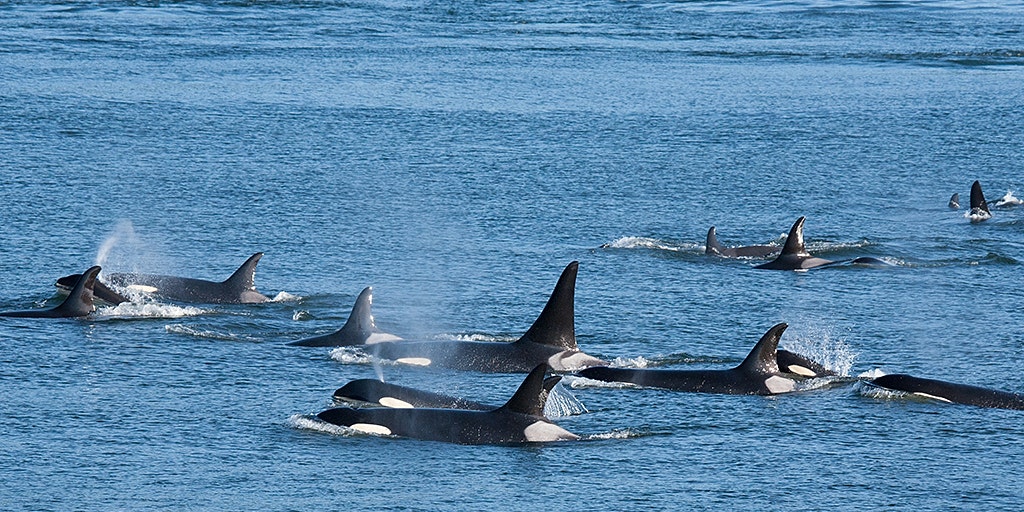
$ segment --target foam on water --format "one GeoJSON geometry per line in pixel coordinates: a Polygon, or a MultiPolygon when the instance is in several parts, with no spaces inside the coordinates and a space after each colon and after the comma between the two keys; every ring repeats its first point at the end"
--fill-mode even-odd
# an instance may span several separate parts
{"type": "Polygon", "coordinates": [[[583,403],[563,385],[560,381],[552,390],[549,394],[545,405],[544,412],[545,416],[551,419],[555,419],[588,413],[589,412],[583,403]]]}
{"type": "Polygon", "coordinates": [[[96,310],[95,316],[99,318],[161,318],[168,319],[199,316],[209,312],[196,307],[165,304],[150,302],[126,302],[110,307],[101,307],[96,310]]]}
{"type": "Polygon", "coordinates": [[[307,430],[342,436],[351,436],[361,434],[361,433],[349,428],[332,424],[321,420],[314,416],[300,414],[296,414],[289,417],[288,422],[291,427],[302,430],[307,430]]]}
{"type": "Polygon", "coordinates": [[[1010,207],[1015,206],[1024,205],[1024,200],[1015,197],[1012,190],[1008,190],[1004,196],[992,202],[992,205],[996,207],[1010,207]]]}
{"type": "Polygon", "coordinates": [[[255,342],[260,340],[252,336],[238,334],[227,332],[221,332],[210,330],[201,329],[197,327],[180,324],[169,324],[164,327],[166,332],[172,334],[176,334],[214,340],[233,341],[246,341],[255,342]]]}
{"type": "Polygon", "coordinates": [[[272,302],[297,302],[302,301],[303,297],[299,295],[295,295],[284,291],[280,291],[272,300],[272,302]]]}
{"type": "Polygon", "coordinates": [[[364,352],[357,347],[339,347],[331,350],[330,355],[331,358],[339,362],[347,364],[365,364],[372,363],[377,364],[374,358],[364,352]]]}
{"type": "Polygon", "coordinates": [[[692,244],[675,245],[668,242],[653,238],[628,236],[620,238],[612,242],[602,245],[601,248],[622,249],[652,249],[679,252],[704,252],[704,245],[692,244]]]}

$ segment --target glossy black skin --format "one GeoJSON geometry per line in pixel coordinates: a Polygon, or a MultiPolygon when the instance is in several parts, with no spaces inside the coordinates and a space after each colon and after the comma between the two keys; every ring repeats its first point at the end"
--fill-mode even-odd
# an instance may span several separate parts
{"type": "Polygon", "coordinates": [[[793,373],[812,378],[827,376],[834,376],[837,374],[818,363],[802,355],[781,349],[777,351],[777,360],[780,371],[786,373],[793,373]],[[797,366],[801,368],[814,374],[815,375],[805,375],[801,372],[790,368],[797,366]]]}
{"type": "Polygon", "coordinates": [[[271,300],[257,291],[254,284],[254,275],[256,266],[264,253],[255,253],[226,280],[222,282],[172,276],[129,273],[115,273],[105,276],[111,284],[122,289],[135,285],[157,288],[155,295],[172,300],[190,303],[225,303],[242,304],[267,302],[271,300]]]}
{"type": "Polygon", "coordinates": [[[960,207],[959,193],[954,193],[951,197],[948,203],[948,207],[954,210],[958,210],[960,207]]]}
{"type": "Polygon", "coordinates": [[[887,267],[892,266],[881,259],[870,257],[861,257],[851,260],[844,260],[834,261],[812,256],[805,248],[803,229],[806,218],[801,216],[793,225],[780,255],[773,261],[755,266],[756,269],[777,270],[803,270],[836,265],[846,263],[863,266],[880,266],[887,267]]]}
{"type": "MultiPolygon", "coordinates": [[[[114,305],[126,302],[130,302],[130,300],[114,290],[105,285],[101,280],[97,279],[94,284],[93,292],[95,298],[114,305]]],[[[59,289],[66,292],[70,291],[81,277],[83,274],[72,274],[72,275],[60,277],[54,285],[59,289]]]]}
{"type": "Polygon", "coordinates": [[[911,393],[925,394],[959,404],[970,405],[987,408],[995,408],[1024,410],[1024,395],[974,386],[916,377],[905,374],[892,374],[872,379],[869,383],[886,389],[911,393]]]}
{"type": "Polygon", "coordinates": [[[409,341],[403,340],[366,343],[366,336],[379,332],[374,325],[368,306],[362,307],[363,299],[358,300],[345,327],[334,333],[291,343],[302,346],[359,346],[371,356],[394,361],[429,360],[429,366],[488,372],[529,372],[539,364],[548,364],[558,371],[574,370],[580,367],[608,364],[606,362],[582,353],[576,343],[574,327],[574,294],[579,262],[573,261],[564,269],[544,309],[527,332],[516,342],[428,341],[409,341]],[[354,321],[357,316],[363,320],[354,321]]]}
{"type": "Polygon", "coordinates": [[[792,375],[782,375],[779,369],[776,352],[781,335],[788,326],[781,322],[766,332],[745,360],[735,368],[723,370],[684,370],[636,369],[601,367],[588,368],[578,372],[578,376],[601,381],[630,383],[645,387],[653,387],[680,391],[729,394],[745,394],[764,395],[777,394],[766,385],[767,378],[776,377],[791,380],[792,375]]]}
{"type": "Polygon", "coordinates": [[[980,220],[987,220],[988,217],[992,216],[986,201],[979,181],[975,181],[972,185],[970,196],[970,215],[977,217],[986,217],[980,220]]]}
{"type": "MultiPolygon", "coordinates": [[[[409,404],[416,408],[429,408],[458,409],[484,411],[495,410],[497,406],[480,403],[453,396],[383,382],[373,379],[357,379],[349,382],[334,392],[334,399],[375,404],[380,404],[381,399],[387,397],[397,399],[409,404]]],[[[561,377],[550,377],[544,380],[544,388],[548,393],[559,381],[561,377]]]]}
{"type": "Polygon", "coordinates": [[[383,333],[376,326],[371,312],[372,296],[372,287],[366,287],[359,295],[354,304],[346,324],[339,330],[329,334],[308,338],[290,343],[288,345],[314,347],[347,346],[363,345],[372,335],[383,333]]]}
{"type": "Polygon", "coordinates": [[[69,294],[61,304],[52,309],[4,312],[0,312],[0,316],[7,317],[34,318],[74,318],[87,316],[95,310],[93,302],[93,290],[97,276],[101,270],[99,266],[95,266],[82,273],[69,294]]]}
{"type": "Polygon", "coordinates": [[[758,245],[734,247],[724,247],[717,241],[716,229],[713,225],[709,230],[707,236],[705,254],[710,255],[732,258],[765,258],[771,255],[779,253],[781,249],[777,246],[765,245],[758,245]]]}
{"type": "MultiPolygon", "coordinates": [[[[385,426],[394,435],[419,439],[464,444],[519,444],[531,442],[525,435],[526,428],[539,422],[552,423],[542,415],[548,392],[544,388],[544,377],[547,367],[541,364],[528,375],[513,397],[504,406],[488,411],[452,409],[410,409],[366,408],[356,409],[344,407],[330,409],[317,414],[318,418],[332,424],[349,427],[359,423],[385,426]]],[[[576,439],[574,435],[567,433],[567,437],[559,440],[576,439]]]]}

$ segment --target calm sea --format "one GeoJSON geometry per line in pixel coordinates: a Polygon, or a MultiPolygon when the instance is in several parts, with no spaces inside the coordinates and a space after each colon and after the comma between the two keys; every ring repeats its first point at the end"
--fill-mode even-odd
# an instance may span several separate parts
{"type": "Polygon", "coordinates": [[[253,252],[264,251],[256,286],[277,301],[252,307],[153,303],[102,309],[88,320],[0,319],[0,509],[9,510],[875,510],[1020,509],[1024,502],[1024,414],[871,394],[856,377],[901,372],[1012,391],[1024,391],[1024,206],[995,207],[993,220],[973,225],[946,201],[980,179],[991,202],[1024,196],[1024,5],[1019,1],[645,1],[411,2],[354,0],[335,2],[1,2],[0,25],[0,311],[54,305],[54,279],[100,263],[103,267],[223,280],[253,252]],[[601,386],[565,379],[557,422],[584,440],[545,446],[464,446],[340,433],[309,420],[348,379],[372,377],[501,404],[524,377],[369,364],[358,352],[284,346],[285,342],[338,329],[362,287],[375,286],[375,317],[383,329],[411,338],[511,341],[531,325],[566,263],[581,261],[576,300],[578,340],[585,351],[627,367],[722,368],[738,364],[766,329],[788,321],[782,345],[819,358],[848,378],[836,385],[779,397],[717,396],[601,386]],[[891,263],[887,268],[842,267],[799,273],[752,270],[755,261],[708,259],[703,254],[704,235],[713,224],[726,245],[777,243],[800,215],[811,252],[832,259],[873,256],[891,263]]]}

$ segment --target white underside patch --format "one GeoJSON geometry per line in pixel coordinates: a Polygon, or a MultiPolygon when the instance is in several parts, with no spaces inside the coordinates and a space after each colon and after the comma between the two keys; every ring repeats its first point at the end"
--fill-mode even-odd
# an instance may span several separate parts
{"type": "Polygon", "coordinates": [[[381,397],[378,402],[382,405],[389,408],[404,409],[410,409],[415,407],[409,403],[399,399],[392,397],[381,397]]]}
{"type": "Polygon", "coordinates": [[[554,354],[548,358],[548,365],[555,371],[570,371],[593,366],[598,366],[608,364],[606,362],[584,353],[580,351],[571,350],[567,350],[554,354]]]}
{"type": "Polygon", "coordinates": [[[396,360],[397,363],[418,366],[428,366],[433,362],[427,358],[414,358],[400,358],[396,360]]]}
{"type": "Polygon", "coordinates": [[[364,344],[371,344],[387,342],[401,341],[403,338],[387,333],[372,333],[364,342],[364,344]]]}
{"type": "Polygon", "coordinates": [[[552,423],[541,421],[537,421],[528,426],[524,430],[524,436],[528,442],[550,442],[564,440],[576,440],[580,437],[552,423]]]}
{"type": "Polygon", "coordinates": [[[932,399],[943,402],[948,403],[953,403],[952,401],[942,397],[937,396],[919,392],[915,392],[914,395],[920,396],[925,398],[932,399]]]}
{"type": "Polygon", "coordinates": [[[142,285],[130,285],[126,288],[129,290],[143,293],[152,294],[158,292],[158,288],[152,286],[142,285]]]}
{"type": "Polygon", "coordinates": [[[807,377],[815,377],[817,374],[813,371],[804,367],[796,365],[789,365],[788,370],[792,373],[807,377]]]}
{"type": "Polygon", "coordinates": [[[796,382],[790,379],[774,375],[766,379],[764,383],[767,389],[773,394],[785,393],[794,391],[796,382]]]}
{"type": "Polygon", "coordinates": [[[357,423],[350,426],[351,429],[364,433],[382,435],[391,435],[392,431],[388,428],[381,425],[361,423],[357,423]]]}

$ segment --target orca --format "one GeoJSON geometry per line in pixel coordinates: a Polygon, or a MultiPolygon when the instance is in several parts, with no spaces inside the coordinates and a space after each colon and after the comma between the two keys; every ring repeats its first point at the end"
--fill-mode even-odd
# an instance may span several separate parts
{"type": "Polygon", "coordinates": [[[860,257],[850,260],[844,260],[834,261],[812,256],[805,248],[803,230],[806,217],[800,217],[792,226],[781,253],[777,258],[772,261],[755,266],[754,269],[781,270],[803,270],[845,263],[864,266],[892,266],[882,260],[871,257],[860,257]]]}
{"type": "MultiPolygon", "coordinates": [[[[333,395],[335,400],[339,400],[395,408],[432,408],[455,409],[486,411],[496,409],[496,406],[480,403],[449,395],[438,393],[387,383],[374,379],[356,379],[337,389],[333,395]]],[[[549,394],[561,378],[553,375],[544,380],[544,388],[549,394]]]]}
{"type": "Polygon", "coordinates": [[[709,230],[707,234],[705,254],[731,258],[765,258],[780,251],[779,247],[768,245],[760,245],[733,247],[725,247],[720,244],[717,239],[716,229],[713,225],[709,230]]]}
{"type": "Polygon", "coordinates": [[[101,268],[96,265],[87,270],[81,275],[69,294],[61,304],[51,309],[4,312],[0,312],[0,316],[9,317],[36,318],[73,318],[86,316],[95,310],[93,302],[93,288],[101,268]]]}
{"type": "Polygon", "coordinates": [[[106,276],[111,284],[121,289],[138,291],[181,302],[200,303],[219,303],[242,304],[269,302],[270,299],[257,291],[254,284],[255,267],[264,254],[260,252],[251,255],[226,281],[218,282],[180,277],[133,273],[113,273],[106,276]]]}
{"type": "Polygon", "coordinates": [[[867,381],[869,384],[891,390],[904,392],[944,402],[978,406],[979,407],[1024,410],[1024,395],[974,386],[916,377],[905,374],[889,374],[867,381]]]}
{"type": "Polygon", "coordinates": [[[813,378],[838,375],[836,373],[828,369],[823,365],[812,360],[804,356],[785,350],[779,349],[777,352],[777,361],[780,371],[784,373],[790,373],[802,376],[808,378],[813,378]]]}
{"type": "Polygon", "coordinates": [[[972,185],[970,197],[970,210],[968,216],[972,223],[982,222],[991,218],[992,216],[985,198],[979,181],[976,180],[972,185]]]}
{"type": "Polygon", "coordinates": [[[461,444],[518,444],[575,440],[580,437],[556,425],[542,414],[548,394],[544,382],[548,367],[542,363],[532,370],[509,401],[503,406],[489,410],[444,409],[440,408],[358,408],[342,407],[327,409],[316,416],[325,422],[363,432],[461,444]]]}
{"type": "Polygon", "coordinates": [[[954,193],[951,197],[948,203],[948,206],[950,209],[957,210],[960,208],[959,197],[959,193],[954,193]]]}
{"type": "Polygon", "coordinates": [[[772,395],[795,391],[796,380],[792,376],[781,373],[777,360],[777,347],[782,334],[789,325],[780,322],[766,332],[741,364],[735,368],[724,370],[683,370],[637,369],[602,367],[594,367],[581,370],[576,375],[590,379],[608,382],[619,382],[635,384],[640,386],[692,392],[732,394],[772,395]]]}
{"type": "Polygon", "coordinates": [[[332,338],[336,334],[298,341],[291,344],[302,346],[322,346],[336,343],[342,346],[360,346],[371,356],[407,364],[489,372],[528,372],[539,364],[546,363],[556,371],[566,371],[609,363],[581,352],[575,339],[574,322],[574,292],[579,263],[573,260],[563,271],[546,305],[529,330],[514,342],[430,341],[407,341],[396,337],[392,340],[382,341],[388,335],[376,329],[370,310],[370,295],[365,289],[353,308],[353,315],[358,317],[352,329],[341,328],[342,334],[332,338]]]}
{"type": "MultiPolygon", "coordinates": [[[[130,300],[106,285],[98,278],[94,284],[94,298],[115,305],[126,302],[130,302],[130,300]]],[[[83,274],[72,274],[58,279],[55,284],[59,291],[63,293],[67,293],[71,291],[83,274]]]]}
{"type": "Polygon", "coordinates": [[[348,346],[370,344],[386,341],[401,341],[400,337],[386,333],[377,328],[371,311],[372,301],[372,287],[365,287],[357,298],[347,321],[341,329],[329,334],[309,338],[289,343],[288,345],[314,347],[341,346],[348,346]]]}

